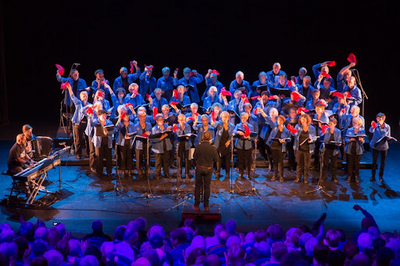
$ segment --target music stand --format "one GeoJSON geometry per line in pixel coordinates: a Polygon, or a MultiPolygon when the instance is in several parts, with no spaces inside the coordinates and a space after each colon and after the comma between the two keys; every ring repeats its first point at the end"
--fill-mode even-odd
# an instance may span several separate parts
{"type": "MultiPolygon", "coordinates": [[[[319,193],[321,192],[328,196],[332,198],[332,194],[331,196],[324,188],[321,184],[322,176],[323,178],[323,170],[324,164],[323,160],[324,160],[325,149],[322,149],[322,151],[320,151],[320,174],[318,182],[316,188],[313,190],[305,192],[306,194],[315,193],[319,193]]],[[[321,144],[324,145],[324,144],[325,143],[321,144]]]]}

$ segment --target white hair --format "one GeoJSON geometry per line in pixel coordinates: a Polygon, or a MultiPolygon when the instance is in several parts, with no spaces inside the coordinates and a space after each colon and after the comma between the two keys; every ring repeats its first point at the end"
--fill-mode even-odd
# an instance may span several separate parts
{"type": "Polygon", "coordinates": [[[235,76],[236,76],[240,75],[243,79],[244,77],[244,73],[242,71],[238,71],[235,76]]]}

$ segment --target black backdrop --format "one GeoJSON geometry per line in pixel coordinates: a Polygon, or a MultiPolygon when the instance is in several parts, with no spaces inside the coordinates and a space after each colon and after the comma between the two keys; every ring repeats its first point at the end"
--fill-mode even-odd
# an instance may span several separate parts
{"type": "MultiPolygon", "coordinates": [[[[142,68],[144,64],[155,64],[154,76],[160,77],[162,67],[168,66],[172,69],[188,66],[204,74],[208,68],[217,69],[221,74],[219,79],[227,87],[237,70],[243,70],[246,80],[253,82],[260,71],[269,71],[275,61],[280,62],[284,71],[290,75],[295,75],[301,66],[306,67],[314,81],[311,68],[313,64],[327,60],[335,60],[338,65],[330,70],[334,78],[342,66],[348,64],[346,57],[351,52],[356,55],[363,85],[370,99],[366,104],[367,123],[379,111],[386,112],[394,130],[398,124],[398,100],[390,96],[396,93],[397,82],[390,84],[390,76],[395,76],[395,59],[400,54],[391,43],[399,30],[395,20],[395,10],[390,1],[358,1],[305,3],[309,1],[234,1],[228,2],[206,1],[146,1],[142,2],[117,0],[111,1],[2,1],[3,19],[5,63],[10,120],[29,109],[29,115],[54,119],[58,114],[59,104],[62,98],[58,83],[55,79],[55,62],[63,65],[68,71],[72,63],[80,62],[80,75],[89,85],[94,78],[93,72],[99,68],[104,69],[106,76],[111,82],[119,75],[118,71],[121,66],[129,67],[129,60],[137,60],[142,68]]],[[[7,107],[1,106],[3,113],[7,107]]],[[[198,88],[204,90],[204,84],[198,88]]]]}

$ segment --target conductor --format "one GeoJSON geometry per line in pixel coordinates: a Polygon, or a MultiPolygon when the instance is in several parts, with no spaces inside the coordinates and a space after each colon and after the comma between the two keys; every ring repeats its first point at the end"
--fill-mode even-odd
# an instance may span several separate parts
{"type": "Polygon", "coordinates": [[[204,134],[202,138],[202,142],[197,146],[194,153],[195,173],[195,203],[193,207],[194,210],[199,211],[200,199],[200,192],[204,187],[203,193],[204,207],[204,211],[209,211],[209,205],[210,189],[211,179],[213,172],[213,166],[217,163],[218,159],[218,155],[217,150],[210,142],[211,138],[211,134],[207,130],[204,134]]]}

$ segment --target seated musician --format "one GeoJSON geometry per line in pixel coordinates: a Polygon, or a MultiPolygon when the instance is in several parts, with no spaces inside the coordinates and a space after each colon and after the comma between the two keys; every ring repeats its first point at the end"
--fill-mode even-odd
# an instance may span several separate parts
{"type": "Polygon", "coordinates": [[[330,166],[333,181],[338,184],[337,174],[336,170],[338,169],[336,165],[338,156],[340,152],[339,147],[342,141],[341,131],[337,127],[336,129],[337,121],[334,117],[329,120],[329,128],[322,128],[320,133],[323,137],[323,145],[321,145],[321,152],[323,152],[323,173],[321,182],[324,182],[327,178],[327,171],[329,164],[329,159],[331,163],[330,166]]]}
{"type": "Polygon", "coordinates": [[[221,91],[221,90],[224,86],[223,85],[219,80],[218,82],[218,77],[219,73],[215,70],[209,69],[207,74],[206,74],[204,78],[205,78],[206,88],[204,92],[202,97],[202,101],[206,100],[205,99],[209,94],[209,90],[211,87],[215,87],[217,90],[217,94],[218,96],[221,91]]]}
{"type": "Polygon", "coordinates": [[[154,91],[154,98],[148,98],[149,100],[149,107],[152,111],[154,107],[156,107],[158,112],[161,112],[163,105],[168,105],[168,103],[167,99],[162,96],[162,89],[160,88],[156,88],[154,91]]]}
{"type": "Polygon", "coordinates": [[[242,71],[238,71],[235,76],[235,80],[233,80],[230,84],[229,90],[232,94],[239,89],[244,87],[248,94],[251,90],[250,85],[248,81],[244,80],[244,74],[242,71]]]}
{"type": "Polygon", "coordinates": [[[347,130],[345,140],[346,146],[345,148],[348,160],[348,177],[346,181],[349,183],[353,180],[352,178],[354,177],[355,182],[358,183],[360,182],[359,177],[359,172],[360,162],[364,149],[363,145],[365,141],[365,133],[363,125],[363,122],[361,118],[354,118],[352,122],[352,127],[347,130]]]}
{"type": "Polygon", "coordinates": [[[157,114],[155,118],[157,124],[152,128],[151,135],[160,134],[162,135],[160,137],[152,138],[152,150],[156,155],[155,169],[156,173],[156,179],[159,179],[161,176],[161,166],[163,169],[164,175],[166,178],[170,178],[169,171],[169,167],[168,160],[172,146],[170,138],[170,134],[165,131],[169,131],[173,128],[164,123],[164,119],[162,114],[157,114]]]}
{"type": "Polygon", "coordinates": [[[193,129],[196,131],[197,135],[197,136],[195,140],[195,146],[196,146],[200,143],[205,132],[209,132],[211,135],[211,140],[213,143],[215,134],[214,128],[209,124],[209,119],[208,115],[204,114],[202,114],[200,120],[201,118],[201,125],[198,120],[198,119],[194,121],[193,125],[193,129]]]}
{"type": "Polygon", "coordinates": [[[200,99],[197,87],[197,84],[201,83],[204,79],[202,75],[200,74],[195,70],[191,70],[191,69],[187,67],[183,69],[183,71],[184,77],[178,80],[176,84],[181,84],[185,87],[186,85],[190,85],[193,87],[187,91],[186,95],[188,95],[190,99],[188,104],[190,104],[190,100],[192,102],[200,102],[200,99]]]}
{"type": "Polygon", "coordinates": [[[183,163],[185,163],[185,178],[189,178],[189,148],[191,147],[191,143],[189,137],[178,137],[181,135],[191,134],[191,128],[189,124],[185,122],[186,118],[184,114],[179,114],[178,117],[178,124],[174,126],[174,130],[173,130],[176,135],[175,142],[175,146],[177,153],[178,174],[178,178],[182,179],[182,173],[183,163]]]}
{"type": "Polygon", "coordinates": [[[213,86],[211,86],[208,91],[207,97],[205,97],[203,105],[204,111],[205,111],[213,105],[213,104],[218,103],[220,102],[217,91],[217,87],[213,86]]]}
{"type": "Polygon", "coordinates": [[[237,151],[238,158],[239,164],[239,178],[245,178],[250,179],[250,173],[252,162],[252,158],[251,158],[253,147],[253,143],[251,143],[256,139],[250,135],[255,132],[254,127],[248,123],[248,113],[242,112],[240,116],[241,123],[237,124],[232,134],[236,134],[237,138],[236,137],[235,147],[237,151]],[[244,169],[246,169],[247,176],[244,176],[244,169]]]}
{"type": "MultiPolygon", "coordinates": [[[[16,174],[22,171],[27,168],[31,168],[34,166],[34,162],[29,156],[26,151],[26,138],[24,134],[18,134],[16,138],[16,142],[12,147],[9,153],[8,162],[8,173],[12,174],[16,174]]],[[[30,191],[28,182],[25,182],[26,195],[28,199],[30,191]]]]}
{"type": "Polygon", "coordinates": [[[287,140],[290,136],[290,131],[284,126],[285,120],[286,120],[284,116],[280,115],[277,119],[277,125],[273,127],[266,143],[270,148],[272,154],[273,160],[273,176],[271,181],[275,181],[278,177],[279,172],[279,182],[284,182],[283,160],[285,156],[286,152],[286,146],[287,140]]]}
{"type": "Polygon", "coordinates": [[[235,126],[229,122],[229,113],[224,110],[221,114],[221,121],[214,123],[215,132],[215,136],[214,145],[217,148],[219,156],[219,160],[217,164],[217,170],[215,176],[216,179],[219,179],[223,161],[225,164],[225,168],[226,178],[230,178],[230,172],[232,151],[232,147],[233,143],[231,143],[232,139],[232,133],[235,126]]]}
{"type": "Polygon", "coordinates": [[[88,147],[88,140],[84,132],[87,126],[87,118],[84,114],[84,107],[90,105],[88,101],[88,94],[85,90],[80,92],[80,100],[73,94],[72,87],[68,84],[67,88],[73,103],[75,104],[75,111],[72,119],[73,127],[75,150],[76,158],[81,160],[82,156],[82,151],[86,142],[86,153],[89,154],[88,147]]]}
{"type": "Polygon", "coordinates": [[[144,176],[147,176],[149,171],[147,163],[148,150],[147,141],[149,136],[151,135],[152,127],[150,123],[145,120],[147,116],[145,111],[138,111],[138,117],[139,121],[134,125],[134,131],[136,131],[138,136],[141,136],[145,138],[136,138],[135,145],[136,166],[138,174],[138,179],[143,179],[144,176]]]}
{"type": "Polygon", "coordinates": [[[128,71],[126,67],[121,67],[119,72],[120,76],[115,79],[113,84],[113,88],[114,92],[119,88],[123,88],[127,91],[128,91],[129,85],[133,83],[134,81],[138,79],[141,73],[137,61],[132,61],[131,64],[131,74],[128,74],[128,71]],[[133,67],[135,68],[136,72],[137,73],[133,73],[133,67]]]}
{"type": "Polygon", "coordinates": [[[110,84],[108,80],[104,78],[104,71],[101,69],[97,69],[94,74],[96,78],[92,83],[90,88],[94,96],[97,90],[102,89],[104,92],[105,90],[105,98],[109,98],[110,94],[106,87],[105,88],[105,84],[109,85],[110,84]]]}
{"type": "Polygon", "coordinates": [[[145,104],[144,98],[143,98],[141,94],[139,94],[139,88],[138,84],[134,83],[133,83],[129,85],[129,92],[126,96],[124,102],[132,104],[133,108],[135,108],[144,104],[145,104]]]}
{"type": "Polygon", "coordinates": [[[94,134],[93,141],[95,149],[95,156],[97,160],[96,165],[96,172],[99,177],[103,177],[103,160],[106,159],[106,167],[107,175],[110,179],[112,171],[112,146],[113,144],[112,137],[114,130],[109,131],[105,128],[113,125],[111,121],[107,118],[107,112],[102,109],[97,112],[98,119],[94,119],[92,122],[94,127],[94,134]]]}
{"type": "Polygon", "coordinates": [[[118,166],[119,170],[123,172],[125,177],[129,176],[133,174],[132,161],[132,150],[131,143],[132,145],[133,136],[128,134],[135,132],[134,125],[131,121],[130,123],[129,115],[125,112],[121,112],[115,126],[117,134],[116,138],[117,150],[118,162],[120,163],[118,166]]]}
{"type": "Polygon", "coordinates": [[[26,151],[29,156],[34,159],[35,154],[32,152],[34,151],[38,148],[35,142],[37,139],[35,135],[33,133],[33,127],[27,124],[22,127],[22,133],[25,135],[27,144],[26,145],[26,151]]]}

